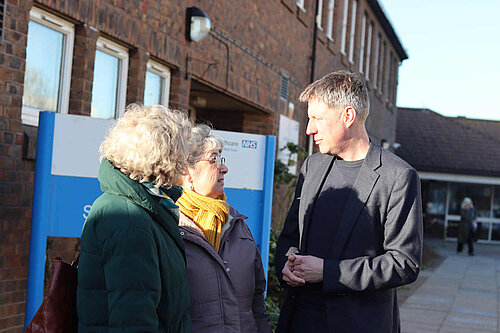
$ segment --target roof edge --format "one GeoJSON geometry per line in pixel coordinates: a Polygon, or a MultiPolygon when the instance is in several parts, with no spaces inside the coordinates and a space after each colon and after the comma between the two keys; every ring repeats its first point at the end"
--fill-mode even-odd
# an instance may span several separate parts
{"type": "Polygon", "coordinates": [[[367,0],[368,3],[378,19],[387,35],[392,43],[401,61],[408,59],[407,53],[405,49],[401,43],[392,25],[384,11],[380,5],[377,0],[367,0]]]}

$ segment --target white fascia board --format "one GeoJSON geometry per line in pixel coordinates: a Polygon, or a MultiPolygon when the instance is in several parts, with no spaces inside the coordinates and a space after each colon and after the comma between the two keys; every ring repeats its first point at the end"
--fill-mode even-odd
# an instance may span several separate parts
{"type": "Polygon", "coordinates": [[[500,185],[500,177],[492,177],[471,175],[455,174],[442,173],[426,172],[418,171],[419,175],[422,180],[430,180],[445,181],[465,183],[485,184],[496,185],[500,185]]]}

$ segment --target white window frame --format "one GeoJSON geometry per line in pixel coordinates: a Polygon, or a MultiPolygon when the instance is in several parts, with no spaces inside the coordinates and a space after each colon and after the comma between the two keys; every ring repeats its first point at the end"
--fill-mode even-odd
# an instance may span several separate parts
{"type": "Polygon", "coordinates": [[[379,61],[379,57],[381,40],[381,36],[378,32],[376,35],[375,51],[374,58],[374,71],[373,76],[374,88],[377,89],[378,87],[378,77],[379,61]]]}
{"type": "Polygon", "coordinates": [[[360,55],[359,60],[359,72],[362,73],[363,73],[364,58],[365,46],[366,24],[367,16],[365,13],[363,16],[362,22],[361,39],[360,55]]]}
{"type": "Polygon", "coordinates": [[[323,6],[323,0],[318,0],[318,5],[316,19],[317,28],[321,30],[323,30],[322,28],[322,24],[323,6]]]}
{"type": "Polygon", "coordinates": [[[334,40],[333,35],[334,16],[335,0],[329,0],[328,6],[327,19],[327,31],[326,35],[328,39],[332,41],[334,40]]]}
{"type": "Polygon", "coordinates": [[[372,42],[373,26],[373,22],[370,22],[368,28],[368,36],[366,56],[365,72],[365,76],[366,80],[370,80],[370,73],[371,53],[372,42]]]}
{"type": "Polygon", "coordinates": [[[147,63],[147,71],[149,71],[160,76],[162,79],[162,87],[160,100],[160,104],[168,108],[170,90],[171,74],[170,68],[150,59],[147,63]]]}
{"type": "Polygon", "coordinates": [[[357,8],[357,0],[354,0],[353,3],[351,14],[351,21],[350,34],[349,55],[349,62],[354,65],[354,52],[355,34],[356,28],[357,8]]]}
{"type": "Polygon", "coordinates": [[[306,12],[305,7],[305,0],[296,0],[296,4],[298,8],[304,12],[306,12]]]}
{"type": "MultiPolygon", "coordinates": [[[[58,17],[40,9],[35,7],[33,7],[30,12],[30,20],[49,28],[64,34],[65,35],[63,48],[62,51],[62,66],[60,76],[59,94],[57,108],[56,112],[66,114],[68,113],[69,104],[70,88],[74,40],[74,24],[63,20],[58,17]]],[[[21,116],[22,124],[33,126],[38,126],[39,114],[40,110],[35,108],[23,105],[21,116]]]]}
{"type": "Polygon", "coordinates": [[[118,84],[116,101],[115,118],[116,119],[122,116],[124,112],[125,108],[126,100],[127,80],[128,72],[128,64],[129,58],[128,49],[108,39],[101,37],[99,37],[96,44],[96,49],[113,56],[119,58],[118,84]]]}
{"type": "Polygon", "coordinates": [[[347,31],[348,11],[349,4],[349,0],[344,0],[343,16],[342,21],[342,28],[341,47],[341,53],[346,56],[346,47],[347,31]]]}

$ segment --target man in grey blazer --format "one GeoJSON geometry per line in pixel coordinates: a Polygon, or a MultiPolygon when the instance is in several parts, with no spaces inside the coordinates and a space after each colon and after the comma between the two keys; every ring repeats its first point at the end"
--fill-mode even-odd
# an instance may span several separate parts
{"type": "Polygon", "coordinates": [[[301,168],[294,199],[278,241],[275,258],[276,273],[282,285],[288,289],[280,315],[277,332],[400,332],[400,322],[396,287],[415,281],[420,271],[423,234],[420,182],[417,172],[403,160],[370,141],[365,126],[370,104],[366,86],[357,74],[345,72],[334,72],[309,85],[301,95],[300,100],[308,103],[308,123],[306,133],[312,135],[321,152],[308,157],[301,168]]]}

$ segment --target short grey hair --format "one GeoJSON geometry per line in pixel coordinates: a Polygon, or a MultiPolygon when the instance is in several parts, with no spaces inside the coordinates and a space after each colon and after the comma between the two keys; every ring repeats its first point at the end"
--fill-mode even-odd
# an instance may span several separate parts
{"type": "Polygon", "coordinates": [[[191,149],[188,158],[188,164],[192,167],[198,162],[202,159],[207,152],[217,151],[221,151],[223,147],[223,140],[219,137],[214,134],[212,128],[205,124],[198,124],[193,127],[190,143],[191,149]]]}
{"type": "Polygon", "coordinates": [[[463,209],[467,209],[469,205],[473,205],[472,199],[468,197],[465,197],[462,202],[461,204],[461,208],[463,209]]]}
{"type": "Polygon", "coordinates": [[[156,187],[165,186],[169,187],[178,182],[179,177],[187,172],[187,157],[190,149],[189,144],[192,126],[185,113],[180,111],[170,110],[161,105],[143,106],[136,104],[132,104],[127,107],[123,116],[119,119],[101,144],[99,150],[101,157],[109,160],[113,165],[130,178],[142,182],[151,181],[156,187]]]}
{"type": "Polygon", "coordinates": [[[301,94],[299,98],[300,102],[309,102],[313,100],[323,101],[329,108],[336,110],[340,110],[348,107],[352,107],[356,110],[357,116],[365,121],[369,114],[370,104],[368,91],[366,85],[358,74],[345,71],[338,71],[329,74],[318,80],[310,84],[301,94]]]}

